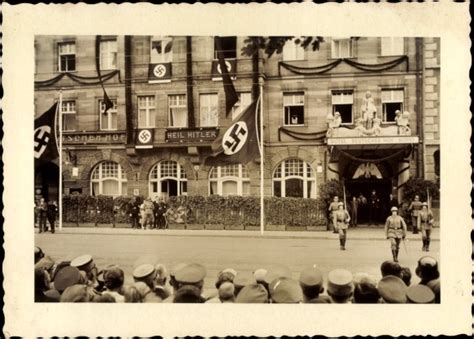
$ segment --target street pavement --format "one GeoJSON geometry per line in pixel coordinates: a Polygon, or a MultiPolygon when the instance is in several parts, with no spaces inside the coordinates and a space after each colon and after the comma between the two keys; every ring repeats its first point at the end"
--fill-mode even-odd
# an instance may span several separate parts
{"type": "MultiPolygon", "coordinates": [[[[149,230],[115,229],[111,228],[64,228],[54,234],[49,233],[35,234],[35,244],[55,260],[71,260],[77,256],[84,254],[91,254],[99,269],[109,264],[117,264],[124,270],[127,284],[133,281],[132,274],[134,266],[150,259],[163,264],[168,268],[180,262],[195,262],[203,264],[208,269],[204,287],[209,294],[213,289],[218,272],[226,268],[233,268],[239,272],[251,272],[258,268],[270,268],[275,265],[284,265],[290,268],[296,280],[304,266],[317,264],[326,278],[329,271],[336,268],[344,268],[354,272],[367,272],[380,280],[380,266],[383,261],[391,259],[390,242],[385,239],[383,229],[349,229],[346,252],[339,250],[338,235],[331,232],[266,232],[263,236],[257,231],[223,231],[149,230]]],[[[402,243],[399,256],[400,264],[411,268],[413,275],[412,282],[420,281],[415,274],[417,260],[422,256],[428,254],[439,260],[439,229],[436,229],[429,253],[422,252],[421,234],[414,235],[409,233],[406,242],[406,251],[402,243]]]]}

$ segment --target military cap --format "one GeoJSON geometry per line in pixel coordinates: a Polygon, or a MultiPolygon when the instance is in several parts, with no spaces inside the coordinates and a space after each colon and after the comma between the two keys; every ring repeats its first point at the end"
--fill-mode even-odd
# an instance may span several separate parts
{"type": "Polygon", "coordinates": [[[149,264],[142,264],[135,268],[135,269],[133,272],[133,277],[136,279],[143,279],[151,275],[155,272],[155,268],[153,265],[149,264]]]}
{"type": "Polygon", "coordinates": [[[257,282],[264,282],[265,280],[265,278],[268,272],[266,269],[261,268],[256,270],[253,273],[254,277],[257,282]]]}
{"type": "Polygon", "coordinates": [[[74,267],[77,267],[79,270],[90,271],[94,266],[93,260],[91,255],[85,254],[87,255],[82,255],[72,260],[70,265],[74,267]]]}
{"type": "Polygon", "coordinates": [[[432,290],[428,287],[424,285],[413,285],[409,287],[408,287],[406,292],[407,298],[410,303],[423,304],[428,303],[432,303],[435,299],[435,295],[432,290]]]}
{"type": "Polygon", "coordinates": [[[92,301],[92,295],[88,289],[89,288],[85,285],[76,284],[71,286],[70,286],[65,289],[60,298],[60,302],[87,302],[92,301]]]}
{"type": "Polygon", "coordinates": [[[378,284],[378,289],[379,293],[385,302],[390,303],[406,303],[407,300],[406,295],[407,287],[403,281],[399,278],[391,275],[387,275],[380,280],[378,284]]]}
{"type": "Polygon", "coordinates": [[[394,205],[391,209],[392,213],[394,211],[398,211],[398,208],[395,206],[394,205]]]}
{"type": "Polygon", "coordinates": [[[229,300],[234,298],[235,286],[230,282],[225,282],[220,285],[218,290],[219,298],[223,301],[229,300]]]}
{"type": "Polygon", "coordinates": [[[42,258],[35,264],[35,268],[41,268],[48,271],[52,269],[55,263],[54,262],[51,257],[47,256],[46,256],[42,258]]]}
{"type": "Polygon", "coordinates": [[[105,285],[108,289],[112,289],[117,288],[123,285],[124,281],[124,274],[123,270],[118,267],[113,267],[115,268],[108,269],[104,272],[103,277],[105,285]]]}
{"type": "Polygon", "coordinates": [[[236,303],[268,303],[268,293],[264,286],[258,283],[254,283],[244,287],[238,294],[235,300],[236,303]]]}
{"type": "Polygon", "coordinates": [[[256,282],[255,278],[252,273],[246,272],[239,272],[235,278],[234,277],[233,283],[237,289],[242,288],[246,286],[256,282]]]}
{"type": "Polygon", "coordinates": [[[237,275],[237,271],[231,268],[227,268],[225,269],[220,273],[229,273],[233,275],[235,277],[237,275]]]}
{"type": "Polygon", "coordinates": [[[170,277],[174,277],[176,275],[176,271],[177,272],[187,265],[186,263],[179,263],[174,265],[170,268],[170,269],[169,273],[170,277]]]}
{"type": "Polygon", "coordinates": [[[297,303],[302,302],[303,298],[303,293],[301,287],[297,281],[293,279],[284,277],[275,280],[269,285],[270,294],[272,301],[276,303],[297,303]]]}
{"type": "Polygon", "coordinates": [[[354,287],[353,281],[353,277],[352,273],[346,270],[342,269],[336,269],[329,272],[328,277],[328,294],[335,296],[345,297],[350,295],[353,293],[354,287]]]}
{"type": "Polygon", "coordinates": [[[299,280],[300,284],[304,285],[305,286],[322,286],[323,282],[323,277],[321,272],[314,264],[313,266],[306,268],[301,272],[299,280]]]}
{"type": "Polygon", "coordinates": [[[71,266],[66,266],[56,273],[54,280],[54,288],[60,292],[62,292],[68,287],[77,284],[81,282],[82,278],[81,274],[78,268],[71,266]]]}
{"type": "Polygon", "coordinates": [[[181,283],[188,283],[192,284],[197,283],[205,279],[206,274],[206,270],[204,266],[203,266],[199,264],[193,263],[185,266],[175,273],[175,280],[181,283]]]}
{"type": "Polygon", "coordinates": [[[433,292],[435,295],[435,303],[439,303],[440,301],[440,278],[438,278],[428,282],[426,286],[430,288],[433,292]]]}
{"type": "Polygon", "coordinates": [[[267,273],[264,279],[265,283],[269,284],[273,281],[279,278],[292,278],[291,270],[287,267],[282,265],[278,265],[273,267],[267,272],[267,273]]]}
{"type": "Polygon", "coordinates": [[[423,279],[431,278],[430,280],[439,278],[438,264],[437,261],[433,257],[427,256],[423,256],[418,260],[418,264],[416,269],[415,271],[417,275],[418,276],[423,279]]]}

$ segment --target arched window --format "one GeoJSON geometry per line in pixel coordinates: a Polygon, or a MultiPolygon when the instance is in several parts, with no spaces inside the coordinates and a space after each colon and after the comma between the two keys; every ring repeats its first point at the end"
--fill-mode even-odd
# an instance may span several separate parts
{"type": "Polygon", "coordinates": [[[316,181],[314,172],[310,165],[299,159],[288,159],[281,162],[276,168],[273,175],[273,195],[279,197],[293,197],[312,198],[316,198],[316,181]]]}
{"type": "Polygon", "coordinates": [[[210,195],[215,194],[224,196],[233,195],[241,195],[245,196],[250,194],[250,180],[246,166],[239,164],[235,164],[231,165],[212,167],[209,176],[209,191],[210,195]]]}
{"type": "Polygon", "coordinates": [[[149,188],[150,196],[154,197],[155,196],[169,197],[174,196],[187,195],[187,176],[185,171],[181,165],[175,161],[164,160],[158,163],[151,169],[149,179],[149,188]]]}
{"type": "Polygon", "coordinates": [[[126,175],[122,168],[118,163],[110,161],[104,161],[95,166],[92,172],[91,177],[91,189],[92,195],[99,195],[118,196],[127,194],[127,180],[126,175]]]}

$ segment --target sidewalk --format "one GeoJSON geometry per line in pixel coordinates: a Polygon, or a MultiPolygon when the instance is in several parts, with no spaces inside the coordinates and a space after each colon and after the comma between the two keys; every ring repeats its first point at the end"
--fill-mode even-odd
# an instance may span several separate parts
{"type": "MultiPolygon", "coordinates": [[[[210,237],[231,237],[244,238],[253,237],[276,238],[328,239],[333,239],[338,236],[330,231],[265,231],[262,236],[260,231],[246,230],[180,230],[176,229],[158,230],[139,230],[128,228],[96,227],[64,227],[61,231],[56,227],[57,234],[91,234],[114,235],[152,235],[189,237],[187,236],[210,237]]],[[[348,230],[348,238],[362,240],[386,240],[383,228],[361,228],[352,228],[348,230]]],[[[407,232],[407,240],[421,240],[421,234],[414,234],[411,232],[407,232]]],[[[440,228],[434,228],[431,237],[433,241],[439,241],[440,228]]],[[[34,231],[38,234],[38,228],[34,231]]]]}

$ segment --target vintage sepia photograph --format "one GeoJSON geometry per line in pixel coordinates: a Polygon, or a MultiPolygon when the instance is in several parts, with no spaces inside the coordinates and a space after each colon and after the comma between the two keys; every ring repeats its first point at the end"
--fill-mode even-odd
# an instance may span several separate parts
{"type": "Polygon", "coordinates": [[[294,303],[439,303],[441,299],[439,242],[440,136],[440,39],[424,37],[223,36],[104,36],[36,35],[35,40],[35,302],[294,303]]]}
{"type": "Polygon", "coordinates": [[[137,337],[162,336],[282,336],[451,335],[472,333],[472,261],[469,147],[469,17],[464,4],[347,4],[186,4],[176,5],[130,4],[2,5],[4,54],[2,58],[4,195],[4,301],[4,337],[109,336],[137,337]]]}

